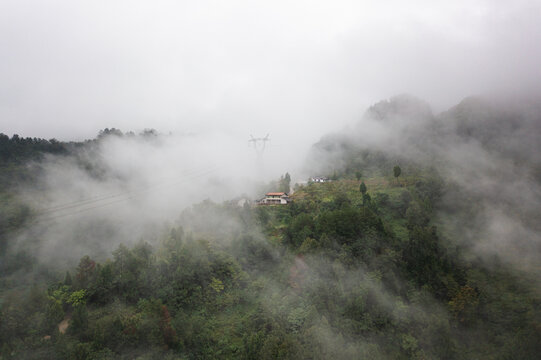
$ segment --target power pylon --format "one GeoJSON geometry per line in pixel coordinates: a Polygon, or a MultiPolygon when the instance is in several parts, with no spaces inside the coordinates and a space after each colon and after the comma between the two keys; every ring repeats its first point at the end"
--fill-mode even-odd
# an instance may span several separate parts
{"type": "Polygon", "coordinates": [[[251,142],[256,152],[256,153],[258,160],[261,158],[263,153],[265,149],[266,142],[270,141],[268,133],[265,137],[261,138],[254,138],[253,135],[250,135],[250,139],[247,141],[251,142]]]}
{"type": "Polygon", "coordinates": [[[264,175],[265,169],[263,162],[263,153],[265,149],[266,142],[270,141],[268,133],[265,137],[261,138],[254,138],[251,134],[248,142],[252,145],[256,152],[256,174],[260,177],[264,175]]]}

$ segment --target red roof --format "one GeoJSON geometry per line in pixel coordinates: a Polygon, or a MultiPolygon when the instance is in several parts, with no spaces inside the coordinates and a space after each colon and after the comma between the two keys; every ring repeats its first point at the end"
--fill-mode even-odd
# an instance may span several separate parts
{"type": "Polygon", "coordinates": [[[283,192],[270,192],[265,195],[267,196],[281,196],[286,194],[283,192]]]}

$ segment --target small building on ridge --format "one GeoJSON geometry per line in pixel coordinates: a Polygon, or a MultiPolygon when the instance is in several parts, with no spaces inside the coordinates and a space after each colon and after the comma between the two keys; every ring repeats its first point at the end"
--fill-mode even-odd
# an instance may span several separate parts
{"type": "Polygon", "coordinates": [[[317,183],[323,183],[331,181],[329,179],[329,178],[321,176],[310,177],[310,182],[317,183]]]}
{"type": "Polygon", "coordinates": [[[257,205],[287,205],[289,201],[290,201],[287,193],[283,192],[270,192],[266,194],[264,198],[257,201],[256,202],[257,205]]]}

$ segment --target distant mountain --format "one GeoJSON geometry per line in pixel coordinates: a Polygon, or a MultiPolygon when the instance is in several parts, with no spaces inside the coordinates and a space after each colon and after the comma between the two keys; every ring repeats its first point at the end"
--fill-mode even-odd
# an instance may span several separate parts
{"type": "Polygon", "coordinates": [[[469,97],[447,111],[439,115],[439,119],[445,130],[444,135],[451,134],[458,137],[464,142],[475,141],[479,142],[484,149],[519,164],[536,167],[541,166],[541,160],[538,155],[541,150],[541,105],[541,101],[534,101],[530,99],[494,99],[478,97],[469,97]]]}
{"type": "Polygon", "coordinates": [[[363,165],[358,163],[358,155],[365,151],[377,152],[399,162],[410,162],[434,165],[448,160],[448,152],[462,147],[471,149],[473,143],[478,149],[529,167],[536,173],[540,172],[541,159],[537,155],[541,150],[541,101],[522,98],[510,99],[506,98],[468,97],[455,106],[440,114],[434,115],[429,105],[424,101],[410,95],[398,95],[370,106],[354,128],[327,135],[314,145],[307,166],[315,166],[314,173],[329,173],[335,171],[346,171],[363,165]]]}
{"type": "Polygon", "coordinates": [[[363,117],[365,119],[370,119],[384,121],[392,121],[415,122],[426,120],[430,120],[434,118],[432,111],[428,103],[411,95],[406,94],[402,94],[393,97],[387,100],[383,100],[368,108],[363,117]]]}

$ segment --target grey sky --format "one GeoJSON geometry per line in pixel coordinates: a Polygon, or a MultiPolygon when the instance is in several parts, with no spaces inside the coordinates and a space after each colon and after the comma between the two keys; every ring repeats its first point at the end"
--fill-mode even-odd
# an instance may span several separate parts
{"type": "Polygon", "coordinates": [[[0,132],[49,138],[78,139],[93,137],[101,127],[115,127],[127,131],[151,127],[163,132],[225,132],[242,139],[251,133],[258,137],[271,132],[274,144],[311,143],[324,133],[354,122],[370,104],[398,93],[407,92],[427,100],[438,110],[454,104],[466,96],[482,92],[530,88],[541,82],[541,1],[496,1],[492,0],[440,1],[144,1],[0,0],[0,132]]]}

